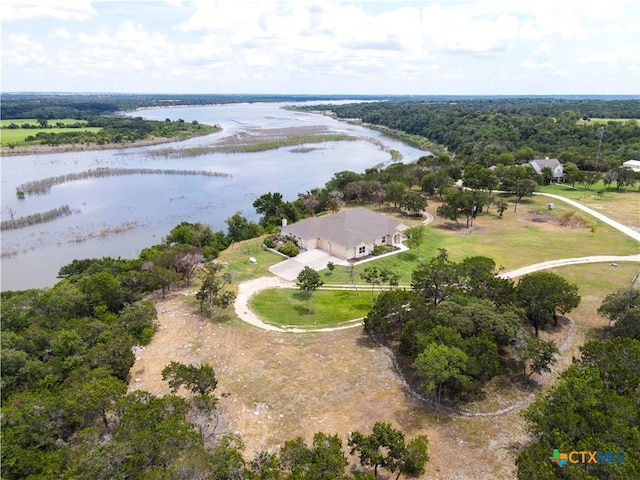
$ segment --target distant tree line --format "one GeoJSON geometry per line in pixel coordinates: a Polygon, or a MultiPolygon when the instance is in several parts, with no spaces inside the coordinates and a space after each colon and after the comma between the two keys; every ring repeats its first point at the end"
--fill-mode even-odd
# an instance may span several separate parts
{"type": "Polygon", "coordinates": [[[426,138],[445,147],[463,162],[473,161],[488,167],[509,160],[518,164],[538,156],[558,157],[562,162],[573,162],[584,170],[596,170],[596,158],[600,156],[597,169],[603,171],[618,166],[624,160],[640,158],[640,126],[636,100],[579,100],[532,98],[506,98],[502,99],[466,99],[451,101],[418,101],[376,102],[340,105],[297,107],[306,110],[328,110],[340,118],[358,118],[367,123],[383,126],[426,138]],[[592,118],[604,118],[604,123],[588,121],[592,118]],[[628,119],[628,121],[606,121],[606,119],[628,119]]]}

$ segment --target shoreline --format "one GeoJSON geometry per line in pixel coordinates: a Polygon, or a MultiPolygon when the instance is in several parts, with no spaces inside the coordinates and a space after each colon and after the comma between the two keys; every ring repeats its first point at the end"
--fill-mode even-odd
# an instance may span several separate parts
{"type": "Polygon", "coordinates": [[[199,137],[205,136],[222,131],[220,127],[217,131],[184,136],[164,137],[153,137],[134,141],[126,144],[120,143],[113,143],[99,144],[93,143],[73,144],[51,145],[30,145],[18,146],[11,148],[4,146],[0,146],[0,156],[18,156],[44,154],[67,153],[106,150],[116,150],[163,144],[177,142],[199,137]]]}

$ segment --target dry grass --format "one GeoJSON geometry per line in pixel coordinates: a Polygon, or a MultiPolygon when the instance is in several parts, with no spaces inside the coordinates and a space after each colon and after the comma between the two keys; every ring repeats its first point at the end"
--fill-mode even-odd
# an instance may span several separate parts
{"type": "MultiPolygon", "coordinates": [[[[234,319],[221,322],[202,319],[198,314],[195,300],[178,292],[158,303],[160,330],[140,355],[132,370],[132,388],[145,389],[157,394],[168,393],[167,385],[161,381],[161,369],[172,360],[190,363],[208,362],[213,366],[219,379],[218,395],[226,394],[220,402],[228,430],[240,432],[247,444],[247,457],[262,449],[275,449],[286,440],[301,435],[309,440],[316,431],[337,433],[346,441],[346,435],[353,429],[369,430],[375,421],[387,421],[404,430],[409,437],[423,433],[429,436],[431,458],[424,478],[451,479],[513,478],[515,473],[514,461],[519,447],[528,441],[518,410],[500,416],[484,418],[449,416],[436,420],[429,407],[418,402],[405,391],[388,357],[359,329],[328,333],[315,333],[302,335],[269,333],[248,326],[234,319]]],[[[556,271],[581,286],[582,304],[571,316],[578,326],[574,344],[564,354],[564,366],[577,352],[577,345],[587,338],[594,337],[607,322],[595,312],[605,294],[630,283],[638,268],[637,264],[621,264],[617,268],[606,264],[567,266],[556,271]]],[[[483,409],[504,405],[490,394],[483,409]]],[[[507,395],[507,400],[521,398],[519,393],[507,395]]],[[[563,336],[567,333],[562,329],[554,335],[563,336]]]]}

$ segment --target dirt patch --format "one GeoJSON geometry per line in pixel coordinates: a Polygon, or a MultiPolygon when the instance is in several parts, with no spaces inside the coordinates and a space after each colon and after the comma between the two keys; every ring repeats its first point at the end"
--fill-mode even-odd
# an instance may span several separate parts
{"type": "Polygon", "coordinates": [[[170,361],[198,364],[206,362],[213,366],[219,381],[217,392],[228,430],[241,434],[247,445],[247,458],[262,449],[274,450],[285,441],[301,435],[309,442],[315,432],[339,433],[346,445],[347,432],[357,429],[368,432],[376,421],[386,421],[405,431],[409,438],[423,433],[429,437],[431,458],[425,478],[458,479],[514,478],[513,446],[527,441],[522,421],[516,412],[490,419],[466,418],[445,415],[436,421],[430,408],[410,396],[404,388],[387,354],[359,329],[323,333],[293,334],[263,331],[236,320],[221,323],[200,318],[194,300],[183,292],[174,292],[164,300],[157,301],[159,328],[151,343],[138,353],[136,362],[131,371],[130,389],[146,390],[158,395],[169,393],[167,384],[161,380],[161,371],[170,361]]]}

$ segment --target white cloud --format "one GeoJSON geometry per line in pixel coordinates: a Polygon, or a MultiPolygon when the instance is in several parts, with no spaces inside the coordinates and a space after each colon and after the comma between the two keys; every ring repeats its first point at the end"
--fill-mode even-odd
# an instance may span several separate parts
{"type": "Polygon", "coordinates": [[[8,38],[9,47],[4,50],[2,55],[3,59],[3,64],[12,67],[27,67],[32,66],[34,67],[43,65],[47,63],[47,58],[43,46],[38,42],[32,40],[30,35],[26,34],[10,35],[8,38]]]}
{"type": "Polygon", "coordinates": [[[539,70],[544,70],[553,68],[552,64],[548,62],[538,62],[538,63],[531,61],[527,60],[520,63],[520,64],[523,68],[539,70]]]}
{"type": "Polygon", "coordinates": [[[41,17],[51,17],[62,20],[86,20],[97,14],[93,8],[90,0],[4,0],[2,8],[0,11],[0,20],[4,21],[25,20],[41,17]]]}
{"type": "Polygon", "coordinates": [[[69,32],[66,28],[60,28],[56,29],[54,36],[60,38],[70,38],[71,36],[69,32]]]}

